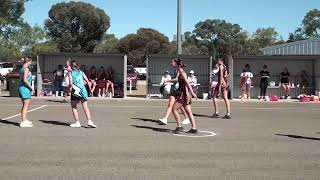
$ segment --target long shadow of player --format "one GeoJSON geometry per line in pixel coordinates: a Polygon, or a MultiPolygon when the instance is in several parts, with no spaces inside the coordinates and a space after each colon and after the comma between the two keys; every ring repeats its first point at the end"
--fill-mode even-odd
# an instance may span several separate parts
{"type": "Polygon", "coordinates": [[[4,120],[0,119],[0,123],[12,125],[17,126],[21,125],[17,122],[14,122],[6,120],[4,120]]]}
{"type": "MultiPolygon", "coordinates": [[[[138,120],[148,122],[159,123],[159,120],[150,119],[144,118],[130,118],[134,120],[138,120]]],[[[167,122],[170,123],[176,123],[174,122],[167,122]]]]}
{"type": "Polygon", "coordinates": [[[158,128],[147,126],[132,125],[130,126],[142,129],[148,129],[158,132],[174,133],[173,132],[173,130],[164,128],[158,128]]]}
{"type": "Polygon", "coordinates": [[[315,140],[320,141],[320,138],[310,137],[308,137],[296,135],[281,134],[274,134],[280,136],[285,136],[290,138],[301,139],[315,140]]]}
{"type": "Polygon", "coordinates": [[[46,124],[50,124],[60,126],[68,126],[69,128],[70,124],[70,123],[63,122],[59,121],[47,120],[38,120],[41,122],[46,124]]]}
{"type": "Polygon", "coordinates": [[[192,114],[196,117],[203,117],[210,118],[212,117],[208,115],[196,114],[192,114]]]}

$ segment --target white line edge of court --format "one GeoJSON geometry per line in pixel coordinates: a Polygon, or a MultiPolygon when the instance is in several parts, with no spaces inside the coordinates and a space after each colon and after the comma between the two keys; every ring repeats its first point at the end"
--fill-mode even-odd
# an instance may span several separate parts
{"type": "Polygon", "coordinates": [[[197,138],[206,137],[210,137],[218,135],[217,134],[213,132],[209,131],[198,131],[204,133],[208,133],[208,135],[203,135],[199,136],[191,135],[177,134],[173,134],[174,136],[185,137],[197,138]]]}
{"type": "MultiPolygon", "coordinates": [[[[45,105],[29,110],[28,113],[31,112],[41,109],[48,106],[49,105],[45,105]]],[[[21,113],[8,117],[1,119],[2,120],[8,120],[21,115],[21,113]]]]}

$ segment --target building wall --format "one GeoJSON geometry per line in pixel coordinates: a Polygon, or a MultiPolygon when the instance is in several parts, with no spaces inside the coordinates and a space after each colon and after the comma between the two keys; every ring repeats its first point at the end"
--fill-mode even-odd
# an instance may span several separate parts
{"type": "Polygon", "coordinates": [[[64,66],[66,59],[76,60],[79,66],[85,65],[87,70],[88,72],[91,66],[95,66],[98,71],[101,65],[107,70],[110,65],[113,69],[115,74],[115,83],[118,84],[125,85],[124,87],[126,87],[125,83],[124,79],[126,68],[123,55],[117,55],[95,54],[85,54],[69,53],[71,54],[65,53],[66,54],[60,53],[62,54],[45,54],[39,55],[38,64],[39,71],[37,75],[40,75],[38,79],[40,81],[39,85],[41,88],[42,80],[47,79],[53,81],[53,72],[58,68],[56,67],[60,64],[64,66]]]}
{"type": "MultiPolygon", "coordinates": [[[[234,93],[234,97],[239,97],[241,89],[240,86],[240,79],[241,81],[240,75],[245,64],[249,64],[254,75],[253,84],[255,91],[252,95],[256,98],[259,94],[260,88],[259,89],[260,81],[260,77],[259,73],[262,69],[263,65],[268,65],[268,70],[270,73],[270,81],[276,82],[276,85],[279,85],[280,79],[280,73],[283,71],[284,67],[287,67],[289,71],[291,76],[290,78],[290,82],[296,85],[301,83],[301,74],[302,70],[305,70],[309,76],[308,83],[309,81],[309,89],[311,94],[314,90],[315,86],[314,76],[315,77],[314,65],[315,59],[309,58],[313,56],[306,57],[300,56],[291,57],[289,56],[264,56],[262,57],[247,57],[235,58],[233,68],[234,75],[233,78],[234,88],[233,86],[234,93]]],[[[298,91],[295,93],[299,93],[298,91]]]]}
{"type": "MultiPolygon", "coordinates": [[[[147,73],[148,86],[147,93],[150,94],[159,94],[159,86],[156,86],[156,84],[159,85],[161,81],[161,77],[163,76],[165,71],[167,70],[169,71],[171,76],[173,76],[173,73],[174,69],[171,65],[171,59],[175,57],[167,56],[150,56],[147,61],[148,75],[147,73]]],[[[211,65],[210,58],[205,56],[182,56],[184,63],[188,66],[184,69],[188,75],[190,70],[194,70],[199,84],[201,84],[199,88],[198,89],[198,97],[202,96],[202,93],[207,93],[209,90],[209,82],[211,65]]]]}

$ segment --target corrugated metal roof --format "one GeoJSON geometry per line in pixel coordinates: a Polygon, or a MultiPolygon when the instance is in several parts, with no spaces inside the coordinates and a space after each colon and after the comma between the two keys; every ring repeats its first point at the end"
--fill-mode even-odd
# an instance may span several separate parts
{"type": "Polygon", "coordinates": [[[320,42],[320,38],[312,38],[310,39],[304,40],[292,42],[278,45],[266,47],[264,48],[259,49],[262,50],[268,50],[276,48],[286,47],[288,46],[300,44],[304,44],[310,42],[320,42]]]}
{"type": "Polygon", "coordinates": [[[284,56],[291,55],[320,55],[320,38],[314,38],[310,39],[289,43],[273,46],[260,49],[263,53],[265,55],[286,55],[284,56]]]}

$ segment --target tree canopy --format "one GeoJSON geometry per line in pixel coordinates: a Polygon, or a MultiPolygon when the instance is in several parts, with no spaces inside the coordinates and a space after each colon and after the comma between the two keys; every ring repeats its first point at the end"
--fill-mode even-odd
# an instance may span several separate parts
{"type": "Polygon", "coordinates": [[[63,2],[52,6],[49,12],[49,19],[47,19],[45,23],[45,27],[48,32],[49,36],[58,44],[58,48],[63,52],[84,52],[89,53],[94,51],[94,49],[110,26],[110,19],[108,15],[101,9],[97,8],[89,3],[71,1],[67,3],[63,2]]]}
{"type": "Polygon", "coordinates": [[[22,17],[21,17],[25,10],[24,5],[25,0],[14,0],[16,1],[8,0],[1,0],[0,7],[0,34],[3,38],[8,39],[9,39],[12,33],[15,32],[20,25],[24,24],[23,19],[22,17]]]}
{"type": "Polygon", "coordinates": [[[138,29],[136,34],[129,34],[121,39],[120,38],[119,47],[119,51],[128,55],[129,61],[129,62],[134,63],[142,63],[144,60],[146,55],[149,54],[172,54],[175,50],[175,46],[169,42],[169,39],[163,34],[156,30],[149,28],[142,28],[138,29]]]}
{"type": "Polygon", "coordinates": [[[217,56],[237,54],[242,51],[243,47],[243,43],[247,37],[247,35],[238,24],[234,24],[224,21],[226,20],[214,19],[206,19],[208,20],[198,22],[195,26],[195,28],[191,33],[187,33],[186,41],[184,45],[184,49],[186,50],[195,52],[197,54],[204,54],[212,56],[217,56]]]}
{"type": "Polygon", "coordinates": [[[310,10],[305,16],[300,27],[296,29],[294,33],[290,33],[288,42],[291,42],[305,39],[312,38],[320,38],[320,10],[316,9],[312,9],[314,10],[310,10]]]}
{"type": "Polygon", "coordinates": [[[102,39],[100,43],[95,47],[94,52],[97,53],[119,53],[119,49],[118,48],[119,44],[119,40],[120,39],[116,38],[114,34],[105,34],[102,39]]]}

